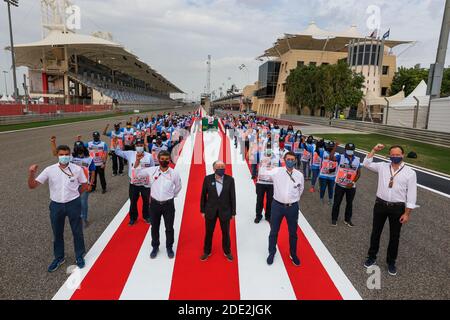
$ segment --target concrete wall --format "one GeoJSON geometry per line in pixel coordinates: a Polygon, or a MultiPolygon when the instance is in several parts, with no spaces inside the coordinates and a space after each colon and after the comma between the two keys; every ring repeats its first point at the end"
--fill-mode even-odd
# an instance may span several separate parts
{"type": "Polygon", "coordinates": [[[432,100],[431,104],[429,124],[429,130],[441,131],[450,133],[450,98],[444,98],[440,99],[432,100]]]}

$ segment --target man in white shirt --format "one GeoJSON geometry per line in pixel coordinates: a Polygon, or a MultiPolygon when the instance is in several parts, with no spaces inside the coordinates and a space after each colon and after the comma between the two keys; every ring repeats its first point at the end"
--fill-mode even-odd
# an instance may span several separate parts
{"type": "MultiPolygon", "coordinates": [[[[138,177],[136,176],[132,165],[128,165],[128,174],[130,181],[129,191],[130,203],[129,218],[130,216],[129,226],[133,226],[136,222],[138,217],[138,208],[137,204],[140,196],[142,198],[142,211],[143,219],[150,225],[150,216],[149,212],[150,198],[150,187],[148,177],[138,177]]],[[[145,141],[142,139],[136,139],[135,146],[135,150],[123,151],[117,144],[117,138],[113,138],[112,144],[115,148],[115,154],[120,157],[126,160],[131,164],[135,163],[137,154],[143,154],[143,157],[140,162],[142,168],[147,168],[155,166],[153,158],[151,154],[144,151],[145,145],[145,141]]]]}
{"type": "Polygon", "coordinates": [[[271,229],[269,237],[269,255],[267,259],[267,264],[272,266],[277,249],[276,249],[278,234],[283,218],[286,218],[289,232],[290,254],[290,258],[295,266],[300,266],[300,261],[297,254],[297,233],[299,210],[299,201],[304,189],[304,177],[302,173],[295,169],[296,161],[296,155],[292,152],[287,152],[284,157],[286,167],[280,167],[267,171],[273,182],[274,188],[274,192],[272,204],[270,224],[271,224],[271,229]]]}
{"type": "Polygon", "coordinates": [[[166,230],[166,247],[168,256],[170,259],[174,258],[173,243],[174,245],[174,223],[175,213],[174,198],[178,195],[182,188],[181,179],[179,175],[176,171],[169,167],[170,159],[170,153],[167,151],[161,151],[158,155],[159,166],[156,167],[142,168],[141,161],[145,155],[137,154],[134,166],[136,177],[147,177],[151,189],[150,214],[152,241],[152,251],[150,255],[152,259],[156,258],[159,248],[160,243],[159,238],[159,233],[161,217],[163,217],[166,230]]]}
{"type": "Polygon", "coordinates": [[[390,148],[390,163],[382,162],[374,163],[373,158],[376,152],[383,150],[385,146],[381,144],[377,144],[369,154],[364,161],[363,165],[370,170],[378,173],[378,184],[377,197],[374,209],[373,226],[367,260],[364,267],[369,268],[376,264],[377,255],[379,248],[379,244],[385,221],[389,218],[390,234],[389,244],[387,252],[388,273],[393,276],[397,275],[396,262],[397,258],[401,227],[409,221],[412,210],[416,208],[417,190],[417,179],[415,171],[405,165],[403,161],[404,155],[404,149],[400,146],[394,146],[390,148]]]}
{"type": "Polygon", "coordinates": [[[28,185],[30,189],[34,189],[48,181],[51,201],[49,206],[51,223],[54,237],[54,254],[55,258],[48,268],[48,272],[54,272],[65,262],[64,243],[64,229],[66,216],[68,217],[74,240],[74,244],[76,259],[76,264],[80,269],[86,265],[83,257],[85,253],[85,247],[81,215],[81,205],[80,194],[88,190],[88,181],[81,167],[74,164],[70,163],[70,148],[67,146],[60,146],[56,149],[59,162],[44,169],[42,173],[36,178],[35,177],[38,167],[35,163],[29,169],[28,185]]]}

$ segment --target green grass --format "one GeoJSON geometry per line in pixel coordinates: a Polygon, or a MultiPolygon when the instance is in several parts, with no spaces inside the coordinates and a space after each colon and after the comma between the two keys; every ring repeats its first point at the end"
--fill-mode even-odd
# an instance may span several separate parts
{"type": "Polygon", "coordinates": [[[18,124],[0,125],[0,132],[11,131],[26,129],[30,128],[43,127],[53,125],[63,124],[76,122],[83,121],[101,119],[114,117],[123,116],[127,115],[134,114],[134,112],[126,112],[122,113],[115,113],[103,115],[84,116],[80,117],[66,118],[59,119],[34,122],[30,122],[18,124]]]}
{"type": "Polygon", "coordinates": [[[381,143],[385,145],[386,149],[378,153],[383,156],[388,156],[389,147],[393,145],[400,145],[405,148],[406,154],[412,151],[416,152],[418,155],[418,159],[413,159],[405,158],[405,161],[408,163],[448,174],[450,174],[450,148],[443,147],[404,139],[381,135],[375,134],[316,134],[315,136],[330,140],[337,141],[342,145],[350,142],[355,144],[357,149],[361,149],[369,152],[376,144],[381,143]]]}

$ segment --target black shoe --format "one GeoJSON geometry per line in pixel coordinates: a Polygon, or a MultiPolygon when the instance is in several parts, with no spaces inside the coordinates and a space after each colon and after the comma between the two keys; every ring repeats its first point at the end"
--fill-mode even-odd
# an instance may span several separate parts
{"type": "Polygon", "coordinates": [[[167,254],[169,258],[169,259],[173,259],[175,255],[173,249],[171,248],[167,248],[167,254]]]}
{"type": "Polygon", "coordinates": [[[76,265],[79,267],[77,268],[83,269],[85,266],[85,261],[83,257],[80,257],[76,259],[76,265]]]}
{"type": "Polygon", "coordinates": [[[290,258],[295,266],[298,266],[296,267],[300,266],[300,260],[296,255],[292,256],[294,255],[290,255],[290,258]]]}
{"type": "Polygon", "coordinates": [[[105,194],[107,192],[106,189],[103,189],[102,192],[102,194],[105,194]]]}
{"type": "Polygon", "coordinates": [[[233,257],[231,253],[226,254],[225,252],[224,254],[228,261],[232,262],[234,258],[233,257]]]}
{"type": "Polygon", "coordinates": [[[265,219],[267,221],[270,223],[271,217],[270,216],[266,216],[265,219]]]}
{"type": "Polygon", "coordinates": [[[132,219],[131,218],[128,225],[130,226],[134,226],[132,225],[136,224],[136,220],[132,219]]]}
{"type": "Polygon", "coordinates": [[[48,272],[51,273],[56,271],[61,265],[65,263],[65,259],[63,258],[59,259],[56,259],[52,262],[48,268],[48,272]]]}
{"type": "Polygon", "coordinates": [[[204,253],[200,258],[201,261],[206,261],[211,255],[211,253],[209,254],[204,253]]]}
{"type": "Polygon", "coordinates": [[[397,274],[397,269],[395,265],[396,264],[388,264],[388,274],[392,276],[396,276],[397,274]]]}
{"type": "Polygon", "coordinates": [[[153,248],[153,250],[151,252],[150,257],[151,259],[155,259],[158,253],[159,249],[160,248],[153,248]]]}
{"type": "Polygon", "coordinates": [[[337,227],[337,221],[335,220],[333,220],[331,224],[333,227],[337,227]]]}
{"type": "Polygon", "coordinates": [[[255,218],[254,222],[255,224],[259,224],[262,219],[262,217],[259,217],[259,216],[255,218]]]}
{"type": "Polygon", "coordinates": [[[147,224],[151,224],[150,218],[146,218],[144,219],[147,224]]]}
{"type": "Polygon", "coordinates": [[[372,267],[372,266],[376,265],[376,260],[371,258],[367,258],[366,262],[364,264],[365,267],[368,268],[372,267]]]}
{"type": "Polygon", "coordinates": [[[355,225],[351,222],[353,221],[344,221],[344,224],[348,226],[349,227],[354,227],[355,225]]]}
{"type": "Polygon", "coordinates": [[[270,254],[267,259],[267,263],[268,265],[272,265],[274,261],[274,256],[275,256],[274,254],[270,254]]]}
{"type": "Polygon", "coordinates": [[[112,176],[112,177],[116,177],[117,175],[117,173],[113,173],[112,176]]]}

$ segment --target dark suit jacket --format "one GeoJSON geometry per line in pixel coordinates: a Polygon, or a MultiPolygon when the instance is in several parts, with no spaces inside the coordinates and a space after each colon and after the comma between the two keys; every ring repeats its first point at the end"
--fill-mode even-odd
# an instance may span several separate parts
{"type": "Polygon", "coordinates": [[[234,178],[228,175],[225,175],[223,181],[223,188],[220,197],[218,195],[216,185],[215,174],[206,176],[203,183],[201,198],[201,212],[205,214],[205,217],[211,219],[215,217],[218,212],[220,220],[224,220],[231,219],[231,217],[236,215],[236,204],[235,185],[234,178]]]}

